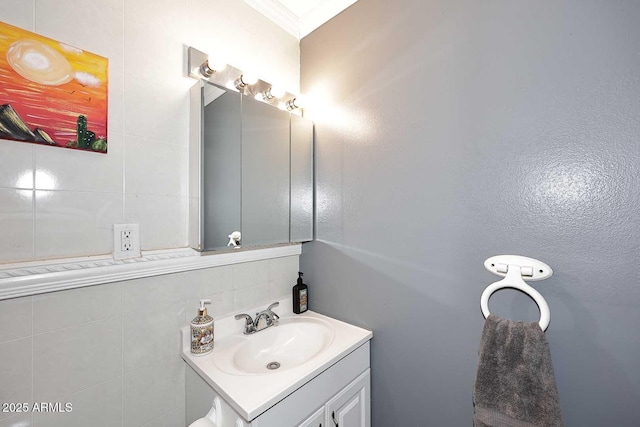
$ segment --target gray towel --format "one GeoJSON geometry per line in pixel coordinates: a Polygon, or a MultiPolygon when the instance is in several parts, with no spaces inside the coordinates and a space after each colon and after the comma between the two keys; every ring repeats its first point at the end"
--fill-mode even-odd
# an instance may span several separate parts
{"type": "Polygon", "coordinates": [[[536,322],[517,322],[500,318],[492,314],[485,321],[480,344],[478,366],[473,396],[474,406],[474,427],[563,427],[558,396],[548,343],[544,333],[536,322]]]}

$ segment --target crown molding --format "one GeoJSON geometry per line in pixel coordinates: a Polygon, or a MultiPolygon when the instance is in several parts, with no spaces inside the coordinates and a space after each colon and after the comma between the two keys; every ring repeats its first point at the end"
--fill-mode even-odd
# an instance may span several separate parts
{"type": "Polygon", "coordinates": [[[278,2],[273,0],[243,0],[249,5],[299,40],[301,38],[300,34],[298,18],[295,14],[278,2]]]}
{"type": "Polygon", "coordinates": [[[325,0],[327,1],[320,2],[312,9],[298,19],[299,38],[301,39],[331,19],[356,2],[358,0],[325,0]]]}
{"type": "Polygon", "coordinates": [[[318,1],[316,5],[310,11],[299,17],[276,0],[243,0],[249,5],[286,31],[298,39],[301,39],[356,2],[358,0],[326,0],[318,1]]]}

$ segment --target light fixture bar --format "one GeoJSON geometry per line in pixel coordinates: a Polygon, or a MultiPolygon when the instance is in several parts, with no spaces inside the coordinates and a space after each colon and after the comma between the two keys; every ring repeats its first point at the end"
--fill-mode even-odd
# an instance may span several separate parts
{"type": "Polygon", "coordinates": [[[193,78],[206,81],[227,90],[236,91],[243,95],[252,97],[259,101],[281,109],[287,110],[298,115],[302,115],[302,109],[299,102],[300,95],[296,95],[282,90],[272,84],[254,77],[250,74],[227,64],[219,66],[210,61],[207,54],[189,46],[188,51],[188,75],[193,78]]]}

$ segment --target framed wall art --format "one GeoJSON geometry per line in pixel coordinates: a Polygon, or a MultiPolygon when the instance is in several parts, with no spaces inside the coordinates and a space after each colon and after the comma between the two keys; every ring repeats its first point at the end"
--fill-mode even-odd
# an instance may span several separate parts
{"type": "Polygon", "coordinates": [[[0,22],[0,138],[103,153],[107,151],[108,59],[13,26],[0,22]]]}

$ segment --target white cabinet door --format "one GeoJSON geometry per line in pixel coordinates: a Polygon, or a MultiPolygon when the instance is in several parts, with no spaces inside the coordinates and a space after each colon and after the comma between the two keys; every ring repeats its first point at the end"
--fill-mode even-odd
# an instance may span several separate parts
{"type": "Polygon", "coordinates": [[[316,412],[304,421],[297,426],[299,427],[323,427],[325,416],[325,406],[319,408],[316,412]]]}
{"type": "Polygon", "coordinates": [[[326,406],[326,427],[370,427],[370,369],[366,371],[329,401],[326,406]]]}

